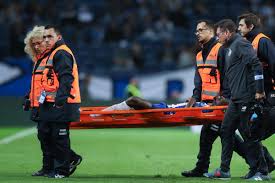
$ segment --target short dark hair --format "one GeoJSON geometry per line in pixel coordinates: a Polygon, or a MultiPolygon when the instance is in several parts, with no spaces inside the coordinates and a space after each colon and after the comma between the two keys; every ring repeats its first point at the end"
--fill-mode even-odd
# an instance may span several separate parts
{"type": "Polygon", "coordinates": [[[54,25],[47,25],[46,24],[45,29],[54,29],[54,30],[57,35],[61,35],[61,33],[58,27],[54,25]]]}
{"type": "Polygon", "coordinates": [[[235,32],[237,31],[237,27],[235,23],[234,24],[233,20],[229,19],[225,19],[221,20],[217,23],[215,24],[216,28],[220,28],[222,31],[226,31],[226,30],[230,32],[231,33],[235,32]]]}
{"type": "Polygon", "coordinates": [[[210,20],[204,19],[200,19],[202,20],[198,20],[197,23],[197,24],[202,23],[204,22],[206,26],[210,29],[215,30],[215,26],[213,22],[210,20]]]}
{"type": "Polygon", "coordinates": [[[239,18],[237,20],[239,23],[241,19],[244,19],[244,21],[247,26],[247,27],[251,27],[251,25],[254,25],[254,28],[258,28],[261,27],[261,23],[260,18],[256,15],[252,13],[246,13],[244,14],[243,14],[237,17],[239,18]]]}

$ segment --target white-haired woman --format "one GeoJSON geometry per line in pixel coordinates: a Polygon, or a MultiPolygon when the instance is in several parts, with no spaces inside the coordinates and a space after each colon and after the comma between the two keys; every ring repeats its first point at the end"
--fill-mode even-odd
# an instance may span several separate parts
{"type": "Polygon", "coordinates": [[[45,43],[43,39],[43,35],[45,27],[43,26],[35,26],[32,30],[28,32],[25,39],[24,40],[25,46],[24,50],[29,56],[32,60],[34,63],[44,55],[46,51],[46,47],[45,43]]]}
{"type": "Polygon", "coordinates": [[[46,46],[45,42],[43,38],[44,30],[44,26],[34,26],[34,28],[30,31],[27,34],[25,39],[24,40],[25,46],[24,50],[27,54],[32,60],[34,64],[31,86],[31,90],[29,92],[25,97],[24,108],[24,110],[28,110],[31,106],[32,108],[32,112],[31,119],[34,121],[38,121],[37,116],[37,109],[38,105],[34,105],[31,97],[33,86],[34,80],[38,78],[39,77],[35,77],[35,70],[37,61],[41,60],[47,55],[46,52],[46,46]]]}

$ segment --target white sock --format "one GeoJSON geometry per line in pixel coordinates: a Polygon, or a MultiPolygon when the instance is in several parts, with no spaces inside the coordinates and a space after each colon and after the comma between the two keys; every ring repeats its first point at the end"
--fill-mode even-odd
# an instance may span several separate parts
{"type": "Polygon", "coordinates": [[[102,111],[106,111],[121,110],[131,110],[132,108],[127,105],[125,101],[123,102],[122,102],[118,104],[113,105],[102,110],[102,111]]]}
{"type": "Polygon", "coordinates": [[[168,108],[185,108],[187,104],[187,102],[183,103],[173,104],[168,105],[168,108]]]}

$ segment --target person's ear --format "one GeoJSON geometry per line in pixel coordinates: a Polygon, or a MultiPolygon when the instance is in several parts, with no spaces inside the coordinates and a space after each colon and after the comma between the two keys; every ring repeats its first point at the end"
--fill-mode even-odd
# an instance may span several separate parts
{"type": "Polygon", "coordinates": [[[57,37],[59,41],[60,40],[62,39],[62,35],[58,35],[57,37]]]}
{"type": "Polygon", "coordinates": [[[252,23],[249,28],[250,32],[254,27],[254,25],[252,23]]]}
{"type": "Polygon", "coordinates": [[[230,33],[227,28],[224,33],[226,36],[230,33]]]}

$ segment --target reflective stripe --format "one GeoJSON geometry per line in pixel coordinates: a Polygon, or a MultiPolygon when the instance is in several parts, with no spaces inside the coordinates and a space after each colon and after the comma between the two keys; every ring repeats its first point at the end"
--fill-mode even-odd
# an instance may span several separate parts
{"type": "Polygon", "coordinates": [[[47,61],[47,65],[53,65],[53,61],[54,60],[50,59],[47,61]]]}
{"type": "Polygon", "coordinates": [[[264,76],[262,75],[255,75],[254,78],[256,80],[260,80],[264,79],[264,76]]]}
{"type": "Polygon", "coordinates": [[[204,90],[203,89],[202,94],[210,96],[217,96],[219,92],[209,91],[204,90]]]}
{"type": "Polygon", "coordinates": [[[215,60],[206,60],[205,64],[217,66],[217,61],[215,60]]]}
{"type": "Polygon", "coordinates": [[[44,70],[46,66],[38,66],[36,70],[42,70],[43,71],[44,70]]]}
{"type": "Polygon", "coordinates": [[[206,60],[205,63],[201,60],[198,60],[197,63],[198,67],[199,66],[203,65],[202,66],[206,65],[217,66],[217,61],[215,60],[206,60]]]}
{"type": "Polygon", "coordinates": [[[197,65],[201,65],[204,64],[203,61],[204,60],[197,60],[197,65]]]}
{"type": "Polygon", "coordinates": [[[56,96],[56,92],[46,92],[46,95],[49,96],[54,97],[55,98],[56,96]]]}

